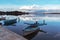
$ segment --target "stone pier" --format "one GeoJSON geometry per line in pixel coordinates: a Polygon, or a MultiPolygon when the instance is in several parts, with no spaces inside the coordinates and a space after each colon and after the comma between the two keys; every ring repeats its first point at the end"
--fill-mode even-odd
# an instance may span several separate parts
{"type": "Polygon", "coordinates": [[[23,37],[7,29],[0,26],[0,40],[28,40],[23,37]]]}

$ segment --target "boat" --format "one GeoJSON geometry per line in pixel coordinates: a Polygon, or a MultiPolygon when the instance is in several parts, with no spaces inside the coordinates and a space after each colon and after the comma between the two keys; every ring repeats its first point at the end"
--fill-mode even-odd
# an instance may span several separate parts
{"type": "Polygon", "coordinates": [[[12,19],[8,20],[4,20],[4,25],[11,25],[17,23],[17,19],[12,19]]]}
{"type": "Polygon", "coordinates": [[[24,23],[30,25],[26,27],[23,29],[23,36],[25,36],[35,32],[38,31],[46,33],[45,31],[39,29],[41,28],[37,26],[40,26],[47,25],[43,19],[43,23],[41,24],[40,24],[36,21],[34,24],[24,23]]]}
{"type": "Polygon", "coordinates": [[[34,27],[36,28],[28,28],[23,31],[23,36],[26,36],[31,34],[35,32],[40,30],[40,28],[38,27],[34,27]]]}
{"type": "Polygon", "coordinates": [[[37,31],[32,32],[28,35],[24,35],[23,37],[29,40],[30,40],[36,36],[39,32],[39,30],[35,30],[37,31]]]}

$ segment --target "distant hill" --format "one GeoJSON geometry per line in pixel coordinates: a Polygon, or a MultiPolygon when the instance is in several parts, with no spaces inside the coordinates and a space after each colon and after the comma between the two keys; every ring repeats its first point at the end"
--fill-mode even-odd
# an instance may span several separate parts
{"type": "Polygon", "coordinates": [[[0,11],[0,15],[19,15],[30,14],[60,14],[60,10],[27,10],[28,12],[16,11],[0,11]]]}
{"type": "Polygon", "coordinates": [[[0,11],[0,15],[19,15],[30,14],[26,12],[16,11],[9,11],[3,12],[5,11],[0,11]]]}

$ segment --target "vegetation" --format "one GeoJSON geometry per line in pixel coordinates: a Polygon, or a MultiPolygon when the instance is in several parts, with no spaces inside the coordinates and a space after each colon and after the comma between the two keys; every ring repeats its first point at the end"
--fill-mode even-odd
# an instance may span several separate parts
{"type": "Polygon", "coordinates": [[[26,12],[15,11],[11,11],[3,12],[5,11],[0,11],[0,15],[19,15],[30,14],[26,12]]]}

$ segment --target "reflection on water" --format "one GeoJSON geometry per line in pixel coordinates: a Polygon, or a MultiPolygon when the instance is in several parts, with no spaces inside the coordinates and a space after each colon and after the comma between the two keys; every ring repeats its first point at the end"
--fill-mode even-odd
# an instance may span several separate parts
{"type": "Polygon", "coordinates": [[[24,36],[26,38],[29,40],[30,40],[36,36],[39,32],[48,33],[42,30],[38,30],[28,35],[24,36]]]}
{"type": "Polygon", "coordinates": [[[40,31],[36,31],[32,33],[23,37],[27,38],[26,39],[30,40],[35,37],[38,33],[40,31]]]}
{"type": "Polygon", "coordinates": [[[3,26],[6,28],[20,35],[22,35],[22,29],[25,27],[30,26],[23,23],[25,22],[32,23],[36,22],[35,21],[36,18],[40,24],[41,22],[42,24],[42,20],[45,19],[45,20],[47,24],[48,25],[40,26],[39,26],[41,30],[43,30],[47,32],[47,33],[38,32],[34,33],[34,35],[31,34],[29,37],[29,35],[24,37],[28,38],[26,39],[37,40],[60,40],[60,14],[56,15],[51,15],[53,14],[47,15],[46,13],[46,16],[42,17],[35,17],[37,18],[33,17],[24,17],[20,16],[20,20],[21,18],[20,22],[16,23],[16,26],[11,26],[13,25],[9,26],[3,26]]]}

